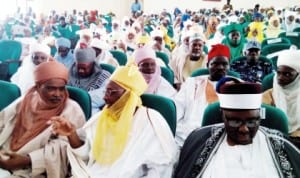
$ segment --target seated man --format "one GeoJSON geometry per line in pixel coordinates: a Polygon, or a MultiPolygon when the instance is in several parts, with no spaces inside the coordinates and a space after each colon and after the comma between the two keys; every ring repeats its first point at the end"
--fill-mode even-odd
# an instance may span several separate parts
{"type": "Polygon", "coordinates": [[[260,55],[261,45],[256,41],[248,41],[246,45],[246,51],[245,53],[246,55],[244,59],[235,61],[230,65],[231,70],[232,70],[240,74],[241,78],[245,81],[252,82],[257,82],[261,83],[264,76],[273,72],[273,68],[272,63],[260,60],[260,55]]]}
{"type": "Polygon", "coordinates": [[[217,89],[224,124],[217,124],[201,128],[194,131],[187,139],[182,149],[177,168],[175,172],[175,178],[194,178],[198,177],[209,178],[239,178],[244,177],[249,178],[256,177],[300,177],[300,171],[299,167],[300,161],[300,152],[293,144],[289,142],[281,132],[260,126],[260,109],[262,100],[261,85],[256,83],[241,82],[232,78],[224,78],[219,81],[217,89]]]}
{"type": "Polygon", "coordinates": [[[75,51],[75,58],[76,62],[72,66],[69,72],[70,77],[68,85],[77,87],[88,91],[91,97],[92,104],[92,114],[94,114],[100,110],[104,104],[103,96],[104,96],[103,92],[105,88],[107,81],[111,74],[107,71],[102,69],[99,65],[97,65],[95,61],[96,55],[95,51],[91,48],[76,48],[75,51]]]}
{"type": "Polygon", "coordinates": [[[94,38],[93,40],[92,38],[91,44],[90,46],[94,49],[96,53],[96,57],[95,60],[98,66],[99,65],[102,63],[110,64],[111,65],[115,67],[118,67],[119,65],[118,61],[115,59],[108,49],[109,49],[109,45],[103,40],[100,40],[96,38],[94,38]]]}
{"type": "Polygon", "coordinates": [[[176,104],[177,116],[176,141],[179,146],[182,146],[187,136],[195,129],[201,126],[202,121],[202,117],[205,109],[208,104],[218,101],[217,95],[215,91],[216,84],[218,80],[225,76],[229,67],[230,50],[227,46],[220,44],[214,45],[208,54],[208,60],[207,67],[210,75],[197,76],[188,78],[180,90],[176,95],[174,100],[176,104]]]}
{"type": "Polygon", "coordinates": [[[242,56],[243,48],[246,41],[243,35],[243,29],[241,25],[240,24],[232,23],[232,24],[225,26],[224,29],[225,38],[222,41],[222,43],[230,48],[230,54],[231,54],[230,58],[233,59],[242,56]]]}
{"type": "Polygon", "coordinates": [[[60,118],[63,117],[71,123],[76,128],[82,127],[85,122],[85,116],[79,105],[75,101],[68,99],[68,93],[65,87],[68,79],[68,71],[63,65],[57,62],[52,61],[45,62],[37,66],[34,74],[35,80],[35,84],[24,97],[20,98],[0,112],[0,144],[1,148],[0,171],[0,177],[37,177],[60,178],[65,178],[67,173],[67,165],[65,149],[67,145],[66,138],[58,136],[52,133],[51,126],[47,123],[51,118],[56,117],[60,118]]]}
{"type": "Polygon", "coordinates": [[[185,55],[187,56],[178,56],[171,60],[170,62],[170,66],[172,69],[174,73],[175,79],[175,85],[177,90],[179,90],[181,86],[182,83],[190,76],[193,71],[199,68],[205,68],[207,62],[206,60],[206,56],[203,51],[205,38],[204,34],[196,32],[190,36],[189,43],[189,52],[185,55]]]}
{"type": "Polygon", "coordinates": [[[57,39],[56,40],[56,44],[57,52],[54,57],[57,61],[63,64],[68,68],[66,69],[70,69],[70,68],[74,62],[74,57],[72,52],[70,48],[71,46],[71,41],[69,39],[63,38],[62,37],[57,39]]]}
{"type": "Polygon", "coordinates": [[[148,87],[145,93],[147,93],[159,95],[164,96],[170,98],[174,97],[177,92],[173,87],[165,78],[161,76],[161,69],[159,65],[157,65],[157,60],[161,60],[156,57],[155,52],[150,46],[145,46],[135,50],[134,54],[135,60],[138,66],[140,71],[148,84],[148,87]]]}
{"type": "Polygon", "coordinates": [[[22,95],[26,94],[27,91],[35,84],[34,81],[34,71],[37,66],[41,63],[47,61],[50,55],[50,49],[47,45],[35,43],[30,45],[30,55],[27,56],[23,59],[22,64],[18,69],[16,73],[10,79],[12,83],[16,84],[20,88],[21,92],[22,95]]]}
{"type": "MultiPolygon", "coordinates": [[[[141,106],[141,100],[140,95],[144,93],[147,88],[147,84],[135,64],[130,63],[126,66],[121,66],[113,73],[107,86],[104,98],[106,105],[103,110],[92,117],[84,128],[84,130],[77,130],[69,121],[62,119],[53,119],[52,124],[55,132],[59,134],[67,136],[71,147],[70,154],[81,161],[84,160],[87,164],[82,171],[92,178],[122,178],[126,177],[135,178],[145,177],[158,178],[167,178],[171,177],[174,165],[177,155],[177,150],[172,133],[166,121],[159,113],[152,109],[141,106]]],[[[74,167],[79,162],[71,161],[72,172],[80,177],[78,173],[79,170],[74,167]]]]}
{"type": "Polygon", "coordinates": [[[263,102],[274,106],[279,108],[287,114],[288,118],[289,128],[289,132],[291,137],[296,137],[298,140],[297,145],[300,149],[300,120],[299,116],[300,110],[300,60],[299,61],[300,55],[300,50],[285,50],[279,54],[277,64],[278,67],[277,72],[274,77],[273,88],[266,91],[263,96],[263,102]]]}

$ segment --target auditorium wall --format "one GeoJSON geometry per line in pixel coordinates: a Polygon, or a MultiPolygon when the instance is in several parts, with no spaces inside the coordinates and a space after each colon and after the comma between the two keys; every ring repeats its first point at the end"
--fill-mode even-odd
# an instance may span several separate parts
{"type": "MultiPolygon", "coordinates": [[[[130,14],[130,4],[135,0],[31,0],[28,6],[32,6],[35,11],[40,12],[48,13],[51,9],[55,9],[59,12],[63,12],[65,10],[71,11],[72,9],[85,10],[85,9],[90,10],[98,9],[100,12],[105,13],[112,11],[116,13],[120,17],[130,14]]],[[[216,7],[221,8],[226,2],[226,0],[217,1],[201,0],[143,0],[144,11],[147,13],[153,12],[157,12],[163,9],[172,10],[176,7],[180,7],[182,9],[188,8],[192,10],[196,10],[200,8],[209,8],[216,7]]],[[[259,3],[263,7],[267,7],[271,6],[283,8],[283,7],[299,5],[300,7],[300,0],[231,0],[231,4],[232,4],[234,8],[253,8],[255,4],[259,3]]]]}

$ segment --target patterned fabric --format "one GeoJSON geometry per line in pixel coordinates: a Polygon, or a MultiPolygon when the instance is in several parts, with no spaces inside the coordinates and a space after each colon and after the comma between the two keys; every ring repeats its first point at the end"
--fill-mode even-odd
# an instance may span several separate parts
{"type": "Polygon", "coordinates": [[[111,75],[110,73],[106,71],[101,69],[98,65],[94,65],[94,70],[91,76],[90,76],[86,78],[79,77],[77,73],[77,69],[75,64],[75,62],[70,70],[70,72],[69,85],[77,87],[83,89],[87,91],[91,91],[100,88],[103,84],[110,76],[111,75]]]}
{"type": "MultiPolygon", "coordinates": [[[[292,178],[296,177],[295,169],[297,165],[292,165],[291,158],[287,151],[287,144],[289,144],[282,133],[278,131],[261,127],[260,126],[260,130],[266,135],[268,141],[269,147],[274,154],[275,158],[275,165],[277,165],[277,169],[279,169],[279,173],[281,177],[285,177],[292,178]]],[[[225,130],[223,126],[217,125],[219,126],[211,126],[211,136],[206,140],[205,145],[199,154],[196,161],[192,167],[191,172],[189,177],[194,178],[201,176],[204,170],[220,145],[220,144],[225,137],[225,130]]]]}
{"type": "Polygon", "coordinates": [[[272,64],[264,61],[257,61],[259,62],[255,65],[249,65],[246,60],[241,60],[235,61],[230,65],[230,69],[234,71],[239,73],[242,80],[250,82],[262,82],[262,80],[267,74],[272,73],[273,69],[273,68],[272,64]]]}

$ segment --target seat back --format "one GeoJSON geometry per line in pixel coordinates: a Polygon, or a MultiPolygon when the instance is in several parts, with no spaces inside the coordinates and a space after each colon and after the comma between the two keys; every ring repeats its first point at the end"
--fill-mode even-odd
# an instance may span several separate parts
{"type": "Polygon", "coordinates": [[[8,62],[8,73],[9,77],[13,75],[17,70],[20,65],[20,59],[22,51],[22,45],[19,41],[11,40],[0,40],[0,61],[3,62],[8,62]]]}
{"type": "Polygon", "coordinates": [[[161,65],[160,69],[161,67],[161,76],[164,77],[173,87],[174,81],[174,75],[173,71],[166,67],[162,67],[161,65]]]}
{"type": "Polygon", "coordinates": [[[176,129],[176,107],[173,101],[170,99],[162,96],[150,94],[143,94],[141,97],[143,105],[147,107],[151,108],[158,111],[166,120],[173,134],[175,135],[176,129]]]}
{"type": "Polygon", "coordinates": [[[300,32],[300,27],[298,27],[294,29],[293,32],[300,32]]]}
{"type": "Polygon", "coordinates": [[[277,69],[277,61],[278,55],[274,55],[275,53],[280,51],[283,50],[288,49],[290,48],[290,44],[278,43],[279,44],[275,43],[277,44],[272,44],[266,45],[263,49],[262,47],[261,54],[262,56],[266,56],[268,58],[272,61],[273,65],[274,68],[277,69]]]}
{"type": "Polygon", "coordinates": [[[15,100],[21,96],[21,92],[18,86],[12,83],[5,81],[1,81],[0,79],[0,99],[1,97],[0,104],[0,111],[2,110],[10,104],[15,100]]]}
{"type": "Polygon", "coordinates": [[[289,39],[283,37],[280,37],[276,38],[267,38],[262,41],[261,48],[263,48],[268,45],[273,44],[288,44],[290,45],[291,43],[289,39]]]}
{"type": "Polygon", "coordinates": [[[163,52],[156,51],[156,57],[160,58],[165,64],[167,67],[169,64],[169,59],[168,55],[163,52]]]}
{"type": "MultiPolygon", "coordinates": [[[[285,113],[279,109],[270,105],[264,104],[262,104],[262,108],[261,109],[262,117],[260,125],[265,126],[265,127],[278,130],[286,134],[288,134],[288,121],[287,117],[285,113]]],[[[202,126],[212,125],[213,124],[222,123],[222,115],[220,109],[220,104],[218,101],[207,106],[204,112],[202,123],[202,126]]]]}
{"type": "Polygon", "coordinates": [[[267,56],[269,55],[276,52],[283,50],[288,49],[290,48],[290,44],[268,44],[270,45],[266,45],[263,49],[262,47],[261,54],[263,56],[269,57],[267,56]]]}
{"type": "MultiPolygon", "coordinates": [[[[199,68],[201,69],[196,69],[196,70],[192,72],[191,77],[194,77],[202,75],[209,75],[209,73],[208,69],[204,68],[199,68]]],[[[227,71],[227,75],[232,76],[238,78],[240,78],[240,75],[236,72],[229,70],[227,71]]]]}
{"type": "Polygon", "coordinates": [[[275,73],[271,73],[267,75],[266,75],[262,81],[262,90],[265,91],[271,88],[273,88],[273,80],[275,73]]]}
{"type": "Polygon", "coordinates": [[[100,67],[104,70],[105,70],[112,74],[115,70],[115,67],[109,64],[101,63],[100,62],[100,67]]]}
{"type": "Polygon", "coordinates": [[[70,98],[78,103],[82,109],[85,115],[87,121],[91,116],[92,109],[91,104],[91,100],[90,96],[87,91],[84,90],[76,87],[71,86],[67,86],[67,89],[69,93],[69,96],[70,98]]]}
{"type": "Polygon", "coordinates": [[[300,48],[300,32],[283,32],[279,34],[279,37],[283,37],[289,39],[291,43],[292,44],[296,45],[299,50],[300,48]]]}
{"type": "Polygon", "coordinates": [[[110,51],[114,58],[118,61],[119,65],[126,65],[127,61],[127,57],[125,53],[121,51],[117,50],[110,50],[110,51]]]}

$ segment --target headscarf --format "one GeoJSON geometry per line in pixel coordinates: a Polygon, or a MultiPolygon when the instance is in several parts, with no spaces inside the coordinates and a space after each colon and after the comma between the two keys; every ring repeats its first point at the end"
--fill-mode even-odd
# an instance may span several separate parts
{"type": "Polygon", "coordinates": [[[205,33],[206,39],[210,39],[212,34],[213,36],[217,30],[216,28],[214,29],[213,30],[213,26],[212,26],[215,21],[216,25],[220,24],[219,23],[217,17],[213,16],[211,16],[208,21],[208,24],[207,29],[205,33]]]}
{"type": "MultiPolygon", "coordinates": [[[[146,92],[144,93],[155,93],[155,92],[159,86],[159,85],[161,81],[161,70],[159,65],[157,65],[157,62],[154,63],[156,63],[156,67],[155,72],[151,74],[147,74],[143,73],[141,74],[145,77],[144,78],[148,84],[148,88],[146,92]]],[[[156,56],[155,51],[149,46],[144,46],[144,47],[137,49],[136,50],[134,54],[135,54],[135,61],[138,66],[144,59],[150,58],[154,60],[154,61],[157,61],[158,60],[156,56]]]]}
{"type": "Polygon", "coordinates": [[[265,29],[266,38],[277,38],[278,36],[282,31],[280,27],[280,24],[276,27],[273,25],[274,21],[278,21],[279,24],[280,22],[280,21],[278,17],[278,16],[273,15],[269,20],[269,21],[266,31],[265,29]]]}
{"type": "Polygon", "coordinates": [[[260,44],[263,41],[264,37],[263,33],[264,27],[264,23],[262,22],[255,22],[257,21],[253,22],[250,25],[249,23],[250,32],[249,30],[247,38],[251,40],[255,40],[259,42],[260,44]],[[257,35],[255,36],[253,36],[253,32],[256,31],[257,33],[257,35]]]}
{"type": "MultiPolygon", "coordinates": [[[[25,96],[23,100],[20,104],[16,118],[16,123],[12,133],[12,137],[10,147],[12,151],[17,151],[34,138],[42,132],[50,125],[46,124],[51,117],[60,115],[64,108],[67,100],[68,96],[67,90],[65,90],[65,96],[62,101],[59,105],[54,107],[46,103],[44,98],[38,93],[35,85],[28,92],[25,96]]],[[[38,65],[34,73],[35,79],[35,84],[42,84],[47,81],[53,79],[63,79],[67,84],[68,76],[68,71],[66,67],[62,64],[54,61],[48,61],[50,62],[45,62],[38,65]]]]}
{"type": "Polygon", "coordinates": [[[92,147],[92,152],[95,159],[99,164],[104,165],[110,165],[114,163],[120,156],[124,150],[126,146],[131,128],[132,121],[134,113],[137,107],[141,106],[142,102],[140,97],[144,92],[147,88],[147,84],[142,75],[139,71],[138,67],[130,60],[126,66],[120,66],[113,74],[110,79],[122,87],[126,90],[124,94],[113,105],[109,107],[105,106],[101,114],[98,119],[96,133],[94,141],[92,147]]]}
{"type": "MultiPolygon", "coordinates": [[[[274,98],[275,106],[279,108],[284,111],[287,115],[288,117],[289,129],[289,133],[293,132],[300,128],[299,111],[300,113],[300,74],[299,74],[298,75],[294,81],[289,84],[285,86],[280,86],[277,81],[277,74],[275,74],[273,84],[273,92],[272,94],[274,98]]],[[[300,50],[290,49],[292,50],[285,50],[279,53],[277,64],[277,66],[279,66],[284,65],[292,68],[298,72],[298,73],[300,73],[300,63],[299,58],[300,54],[300,50]]]]}

